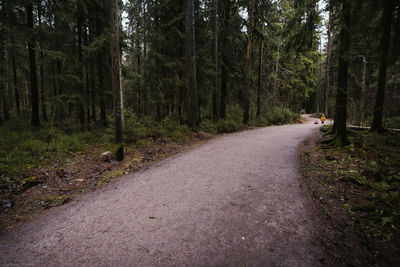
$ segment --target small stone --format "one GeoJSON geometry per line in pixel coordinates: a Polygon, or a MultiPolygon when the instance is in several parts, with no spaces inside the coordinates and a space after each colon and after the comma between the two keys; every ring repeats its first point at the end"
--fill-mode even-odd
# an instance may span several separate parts
{"type": "Polygon", "coordinates": [[[112,157],[113,159],[113,155],[111,151],[105,151],[107,152],[103,152],[101,155],[101,159],[105,162],[107,162],[111,161],[112,157]]]}
{"type": "Polygon", "coordinates": [[[3,207],[4,208],[10,208],[15,204],[10,200],[3,200],[3,204],[4,202],[3,207]]]}

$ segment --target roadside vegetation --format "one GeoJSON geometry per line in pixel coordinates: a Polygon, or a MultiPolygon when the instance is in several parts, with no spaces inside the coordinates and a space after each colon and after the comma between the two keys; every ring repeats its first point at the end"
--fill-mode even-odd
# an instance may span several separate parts
{"type": "Polygon", "coordinates": [[[301,150],[301,165],[304,176],[309,186],[310,191],[320,206],[321,215],[325,220],[327,232],[325,238],[330,247],[329,252],[339,258],[338,262],[343,261],[350,265],[359,264],[355,260],[358,256],[366,261],[362,265],[386,264],[390,266],[398,266],[400,262],[400,161],[400,133],[389,131],[382,135],[363,130],[348,129],[348,137],[351,145],[338,148],[320,143],[316,144],[312,142],[301,150]],[[369,255],[364,255],[365,251],[369,255]]]}

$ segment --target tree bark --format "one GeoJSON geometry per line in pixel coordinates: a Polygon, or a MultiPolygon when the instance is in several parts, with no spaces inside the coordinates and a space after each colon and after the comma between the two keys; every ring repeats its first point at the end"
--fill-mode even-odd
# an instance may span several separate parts
{"type": "MultiPolygon", "coordinates": [[[[86,86],[86,91],[85,95],[86,99],[86,121],[87,127],[89,130],[90,126],[90,121],[91,117],[90,110],[90,84],[89,65],[89,57],[87,51],[85,54],[85,63],[84,61],[85,66],[86,74],[85,72],[86,86]]],[[[84,43],[86,47],[88,44],[88,33],[85,26],[84,37],[84,43]]]]}
{"type": "Polygon", "coordinates": [[[214,48],[213,51],[215,74],[214,72],[215,78],[214,76],[215,80],[213,95],[212,94],[213,120],[214,122],[218,121],[219,117],[218,110],[218,100],[217,102],[218,94],[218,0],[213,0],[213,34],[214,38],[213,43],[214,48]]]}
{"type": "Polygon", "coordinates": [[[222,53],[221,76],[221,81],[220,104],[220,108],[219,117],[222,119],[226,119],[226,98],[227,94],[228,74],[228,64],[229,58],[227,46],[229,41],[228,38],[230,18],[231,6],[231,0],[225,0],[224,5],[224,16],[223,27],[222,42],[221,55],[222,53]]]}
{"type": "Polygon", "coordinates": [[[9,109],[8,100],[9,96],[8,89],[8,59],[6,46],[6,42],[2,40],[0,46],[1,44],[0,50],[1,48],[1,54],[0,65],[1,63],[0,78],[1,83],[0,86],[0,95],[3,107],[3,111],[4,119],[8,120],[10,116],[9,109]]]}
{"type": "Polygon", "coordinates": [[[342,25],[339,38],[339,55],[338,74],[337,87],[336,106],[334,122],[333,128],[336,133],[335,140],[337,146],[343,146],[349,144],[346,134],[347,110],[347,88],[348,64],[349,66],[348,57],[350,45],[350,19],[351,7],[350,0],[343,0],[341,17],[341,21],[342,25]]]}
{"type": "Polygon", "coordinates": [[[380,42],[380,61],[378,81],[378,86],[376,96],[376,100],[373,120],[371,128],[371,131],[374,132],[382,133],[384,130],[382,126],[382,122],[384,102],[385,91],[386,81],[387,63],[391,36],[391,28],[393,15],[393,11],[394,5],[393,0],[385,0],[384,12],[383,12],[381,20],[382,25],[383,35],[380,42]]]}
{"type": "Polygon", "coordinates": [[[259,117],[261,112],[261,96],[263,80],[263,62],[264,44],[264,40],[263,36],[264,28],[264,17],[262,17],[261,24],[262,22],[261,31],[260,50],[259,66],[258,81],[257,100],[257,109],[256,116],[259,117]]]}
{"type": "MultiPolygon", "coordinates": [[[[100,102],[100,120],[99,122],[102,127],[107,127],[106,109],[105,105],[104,92],[104,66],[105,62],[104,57],[104,52],[105,52],[103,48],[100,48],[98,52],[97,53],[97,65],[98,87],[98,95],[100,102]]],[[[101,32],[102,26],[99,18],[97,18],[96,32],[98,36],[101,32]]]]}
{"type": "Polygon", "coordinates": [[[253,18],[254,4],[254,0],[250,0],[250,2],[248,12],[248,23],[249,21],[248,30],[248,43],[247,48],[246,69],[246,85],[244,95],[244,106],[243,104],[244,109],[243,122],[244,124],[248,124],[249,120],[249,109],[250,107],[249,98],[251,83],[251,64],[252,42],[252,38],[253,18]]]}
{"type": "Polygon", "coordinates": [[[16,110],[18,115],[21,115],[20,102],[20,96],[18,88],[17,74],[15,58],[15,50],[13,47],[12,56],[12,63],[13,73],[14,91],[16,103],[16,110]]]}
{"type": "MultiPolygon", "coordinates": [[[[42,34],[40,32],[39,39],[39,44],[40,52],[39,50],[40,71],[39,69],[40,77],[40,92],[39,90],[40,98],[40,105],[43,121],[48,121],[47,113],[46,108],[44,96],[44,71],[43,54],[42,50],[43,46],[42,34]]],[[[38,4],[38,21],[40,30],[42,30],[41,25],[41,1],[39,1],[38,4]]]]}
{"type": "Polygon", "coordinates": [[[32,31],[33,29],[33,8],[32,3],[28,2],[26,6],[27,20],[27,26],[31,31],[28,43],[29,63],[30,74],[31,94],[31,109],[32,107],[31,122],[32,126],[36,127],[40,127],[39,112],[39,95],[37,81],[36,63],[35,52],[35,42],[32,31]]]}
{"type": "Polygon", "coordinates": [[[195,50],[195,28],[194,5],[194,0],[185,0],[186,4],[185,21],[186,30],[185,31],[185,37],[186,56],[187,78],[187,82],[186,86],[187,88],[186,111],[186,122],[189,127],[199,126],[199,115],[197,93],[196,65],[195,50]]]}
{"type": "Polygon", "coordinates": [[[115,133],[115,143],[117,144],[116,157],[117,160],[123,160],[124,157],[122,129],[122,124],[121,115],[122,111],[121,100],[120,74],[120,64],[119,41],[119,28],[118,30],[119,22],[118,0],[113,0],[112,5],[112,12],[111,16],[112,26],[112,45],[111,49],[112,69],[112,78],[113,100],[114,121],[115,133]]]}
{"type": "Polygon", "coordinates": [[[80,97],[78,105],[79,105],[79,116],[80,120],[81,130],[84,128],[85,122],[85,110],[83,102],[85,98],[85,90],[84,73],[83,68],[84,64],[83,60],[82,43],[82,34],[83,36],[82,25],[83,17],[81,3],[78,3],[78,8],[77,29],[78,41],[77,45],[78,59],[78,65],[79,87],[79,91],[80,97]]]}
{"type": "Polygon", "coordinates": [[[332,16],[332,12],[330,9],[329,15],[329,19],[327,33],[328,40],[327,43],[327,52],[326,63],[325,80],[325,84],[324,103],[324,111],[326,116],[328,115],[329,99],[329,74],[330,64],[331,38],[332,20],[333,22],[332,16]]]}

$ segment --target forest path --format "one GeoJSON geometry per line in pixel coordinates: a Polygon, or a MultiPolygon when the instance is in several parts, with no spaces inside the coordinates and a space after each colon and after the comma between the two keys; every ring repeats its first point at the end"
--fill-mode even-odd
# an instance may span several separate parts
{"type": "Polygon", "coordinates": [[[13,232],[0,237],[0,265],[73,266],[115,266],[216,265],[311,266],[319,265],[320,250],[313,237],[314,226],[310,219],[309,198],[301,186],[300,175],[298,171],[296,149],[300,143],[318,129],[319,125],[314,125],[308,116],[308,123],[261,128],[227,135],[210,141],[191,150],[162,161],[145,170],[125,176],[97,191],[87,194],[68,204],[48,211],[29,222],[19,226],[13,232]]]}

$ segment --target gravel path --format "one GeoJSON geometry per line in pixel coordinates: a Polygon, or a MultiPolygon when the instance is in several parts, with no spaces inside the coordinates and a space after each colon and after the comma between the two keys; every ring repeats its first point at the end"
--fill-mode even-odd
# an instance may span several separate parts
{"type": "Polygon", "coordinates": [[[0,265],[71,266],[168,266],[172,265],[187,266],[199,265],[264,266],[310,266],[320,265],[318,260],[320,253],[312,234],[314,230],[307,207],[309,203],[307,195],[300,186],[300,178],[297,169],[296,149],[300,142],[315,131],[317,127],[310,122],[306,124],[290,125],[263,128],[231,134],[212,140],[189,151],[162,161],[143,171],[125,176],[97,191],[84,195],[74,202],[47,211],[30,222],[20,226],[11,233],[0,237],[0,265]]]}

